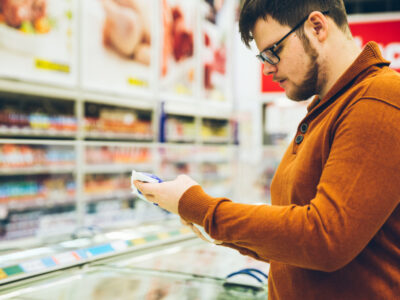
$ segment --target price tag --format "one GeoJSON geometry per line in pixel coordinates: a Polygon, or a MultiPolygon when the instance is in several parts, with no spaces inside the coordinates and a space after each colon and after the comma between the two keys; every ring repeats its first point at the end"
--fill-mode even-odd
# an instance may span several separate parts
{"type": "Polygon", "coordinates": [[[181,84],[179,84],[175,86],[175,91],[177,94],[184,95],[190,95],[191,93],[190,89],[189,89],[185,86],[181,84]]]}
{"type": "Polygon", "coordinates": [[[128,84],[130,85],[142,87],[146,87],[148,86],[148,82],[146,80],[138,79],[140,78],[129,77],[128,80],[128,84]]]}
{"type": "Polygon", "coordinates": [[[21,263],[20,266],[26,273],[28,273],[40,271],[46,269],[46,265],[40,260],[31,260],[33,261],[29,261],[21,263]]]}
{"type": "Polygon", "coordinates": [[[112,248],[113,248],[117,251],[121,251],[127,249],[128,247],[127,243],[124,241],[116,241],[111,243],[112,248]]]}
{"type": "Polygon", "coordinates": [[[134,245],[141,245],[146,243],[146,240],[142,238],[138,238],[136,239],[135,239],[131,241],[133,244],[134,245]]]}
{"type": "Polygon", "coordinates": [[[37,69],[39,69],[51,71],[55,71],[65,73],[70,73],[70,67],[69,65],[57,63],[41,59],[36,58],[34,62],[37,69]]]}
{"type": "Polygon", "coordinates": [[[169,238],[170,237],[168,233],[164,232],[162,233],[160,233],[157,235],[160,240],[164,240],[169,238]]]}
{"type": "Polygon", "coordinates": [[[58,264],[69,264],[74,263],[79,260],[72,252],[64,252],[66,253],[62,253],[54,255],[53,258],[58,264]]]}

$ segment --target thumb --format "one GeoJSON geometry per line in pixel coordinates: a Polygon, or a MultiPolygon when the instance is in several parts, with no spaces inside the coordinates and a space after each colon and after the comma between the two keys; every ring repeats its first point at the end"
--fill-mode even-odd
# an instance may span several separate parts
{"type": "Polygon", "coordinates": [[[139,191],[143,194],[154,194],[154,192],[156,192],[157,187],[158,183],[151,183],[143,182],[135,179],[134,184],[139,191]]]}

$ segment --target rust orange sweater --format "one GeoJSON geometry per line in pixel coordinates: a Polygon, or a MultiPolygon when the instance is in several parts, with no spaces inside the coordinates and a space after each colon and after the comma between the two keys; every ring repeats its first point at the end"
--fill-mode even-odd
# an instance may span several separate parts
{"type": "Polygon", "coordinates": [[[275,174],[271,188],[272,205],[252,205],[235,203],[223,198],[213,198],[203,192],[200,186],[191,187],[179,200],[179,213],[184,219],[202,225],[212,238],[223,241],[224,245],[261,260],[270,261],[269,293],[270,299],[353,299],[400,299],[400,76],[388,67],[389,63],[383,59],[377,45],[372,41],[320,102],[316,97],[308,108],[308,113],[299,125],[295,139],[288,148],[275,174]]]}

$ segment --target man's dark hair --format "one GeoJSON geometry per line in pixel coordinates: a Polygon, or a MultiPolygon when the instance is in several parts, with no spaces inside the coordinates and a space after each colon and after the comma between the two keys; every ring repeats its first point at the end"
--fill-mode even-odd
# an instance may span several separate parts
{"type": "MultiPolygon", "coordinates": [[[[343,0],[306,0],[302,1],[296,0],[245,0],[241,9],[239,21],[239,29],[242,41],[249,47],[253,37],[252,32],[257,21],[261,18],[266,19],[270,16],[282,25],[288,25],[289,27],[293,27],[300,21],[309,14],[314,11],[329,11],[328,16],[332,18],[339,28],[344,32],[348,32],[349,31],[346,12],[343,0]]],[[[303,38],[304,29],[302,25],[297,31],[300,38],[303,38]]]]}

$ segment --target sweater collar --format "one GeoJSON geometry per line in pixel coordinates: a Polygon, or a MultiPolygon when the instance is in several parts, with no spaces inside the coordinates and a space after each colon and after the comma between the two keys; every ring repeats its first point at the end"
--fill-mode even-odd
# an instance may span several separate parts
{"type": "Polygon", "coordinates": [[[319,96],[315,96],[311,103],[308,107],[308,111],[312,110],[316,106],[327,101],[333,97],[344,88],[365,70],[375,65],[384,65],[389,66],[391,63],[383,58],[379,48],[378,44],[374,42],[370,42],[365,45],[363,50],[360,54],[348,69],[341,76],[320,102],[319,96]]]}

